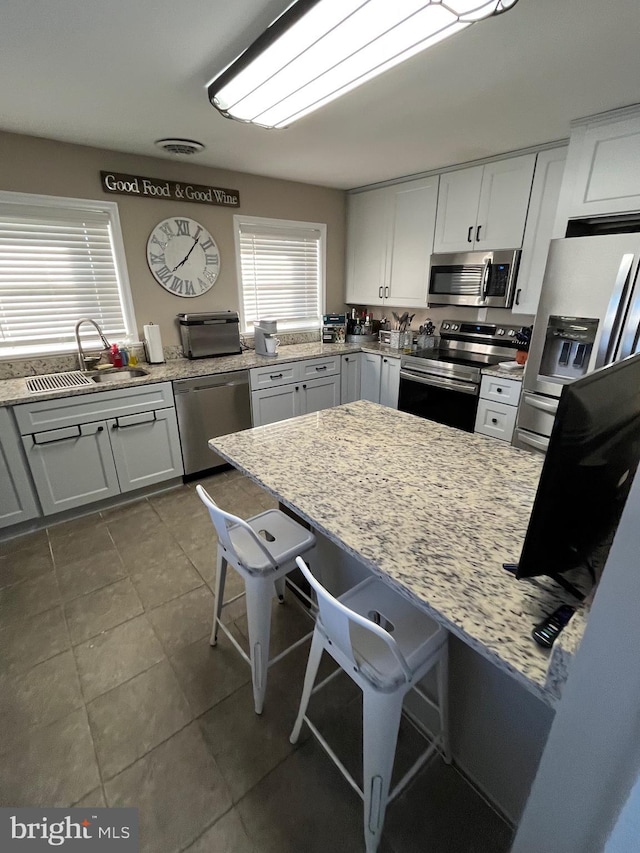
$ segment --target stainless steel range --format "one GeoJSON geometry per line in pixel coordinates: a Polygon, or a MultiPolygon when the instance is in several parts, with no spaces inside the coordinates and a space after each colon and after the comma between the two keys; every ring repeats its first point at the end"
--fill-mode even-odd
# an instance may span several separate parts
{"type": "Polygon", "coordinates": [[[481,380],[482,368],[504,361],[514,361],[517,346],[515,339],[518,327],[452,320],[444,320],[440,328],[440,349],[420,350],[401,358],[399,409],[441,423],[471,432],[474,428],[481,380]]]}

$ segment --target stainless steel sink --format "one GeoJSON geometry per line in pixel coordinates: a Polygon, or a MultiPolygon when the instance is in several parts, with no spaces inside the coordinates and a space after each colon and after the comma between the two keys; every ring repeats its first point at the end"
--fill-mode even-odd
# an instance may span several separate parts
{"type": "Polygon", "coordinates": [[[135,367],[137,368],[116,368],[103,370],[95,374],[90,377],[93,382],[100,383],[110,383],[148,375],[148,371],[144,369],[135,367]]]}

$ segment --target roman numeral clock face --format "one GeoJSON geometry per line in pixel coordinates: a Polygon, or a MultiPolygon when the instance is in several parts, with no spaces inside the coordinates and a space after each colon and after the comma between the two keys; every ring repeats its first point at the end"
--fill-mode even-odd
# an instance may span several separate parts
{"type": "Polygon", "coordinates": [[[220,255],[218,247],[210,233],[194,219],[173,217],[160,222],[153,229],[147,243],[147,261],[152,274],[161,286],[174,295],[185,297],[197,297],[208,291],[216,282],[220,269],[220,255]]]}

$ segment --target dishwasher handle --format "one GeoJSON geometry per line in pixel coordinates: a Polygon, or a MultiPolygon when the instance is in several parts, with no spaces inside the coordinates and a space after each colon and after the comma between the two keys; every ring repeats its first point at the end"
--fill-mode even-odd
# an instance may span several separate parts
{"type": "Polygon", "coordinates": [[[195,377],[191,379],[179,380],[173,382],[174,395],[181,395],[193,392],[209,391],[216,388],[240,386],[249,384],[249,375],[248,371],[232,371],[234,372],[223,373],[210,376],[205,376],[195,377]]]}

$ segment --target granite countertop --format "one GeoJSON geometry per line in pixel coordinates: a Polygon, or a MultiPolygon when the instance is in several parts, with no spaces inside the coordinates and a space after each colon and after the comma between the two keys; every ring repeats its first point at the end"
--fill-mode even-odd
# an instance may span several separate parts
{"type": "MultiPolygon", "coordinates": [[[[137,365],[147,371],[147,375],[119,380],[115,383],[107,383],[34,393],[28,390],[25,377],[0,380],[0,407],[28,402],[89,394],[119,388],[211,375],[244,369],[249,369],[274,364],[361,351],[386,355],[393,358],[401,358],[404,353],[374,342],[358,343],[323,344],[318,342],[282,346],[278,355],[274,358],[257,355],[251,349],[240,354],[193,360],[185,358],[171,359],[162,364],[141,363],[137,365]]],[[[486,368],[481,372],[521,380],[521,371],[506,371],[495,368],[486,368]]]]}
{"type": "Polygon", "coordinates": [[[510,379],[522,382],[523,379],[524,369],[511,369],[511,370],[502,368],[498,365],[482,368],[482,375],[490,375],[497,376],[504,379],[510,379]]]}
{"type": "Polygon", "coordinates": [[[547,675],[550,654],[535,644],[530,635],[533,625],[562,603],[570,603],[569,596],[549,578],[518,581],[501,567],[503,562],[516,562],[521,551],[543,461],[541,457],[480,435],[469,434],[366,401],[361,401],[211,440],[210,446],[339,546],[356,557],[407,596],[415,600],[456,635],[552,706],[558,693],[548,688],[547,675]],[[357,487],[349,474],[360,471],[357,487]]]}
{"type": "Polygon", "coordinates": [[[0,405],[10,405],[28,402],[94,393],[113,389],[222,373],[287,362],[359,351],[361,346],[353,344],[323,344],[319,342],[313,342],[282,347],[277,357],[266,357],[258,355],[251,349],[241,354],[193,360],[185,358],[172,359],[160,364],[141,363],[137,365],[147,371],[149,375],[120,380],[116,383],[108,383],[64,389],[60,391],[42,392],[33,393],[28,390],[25,377],[20,378],[0,380],[0,405]]]}

